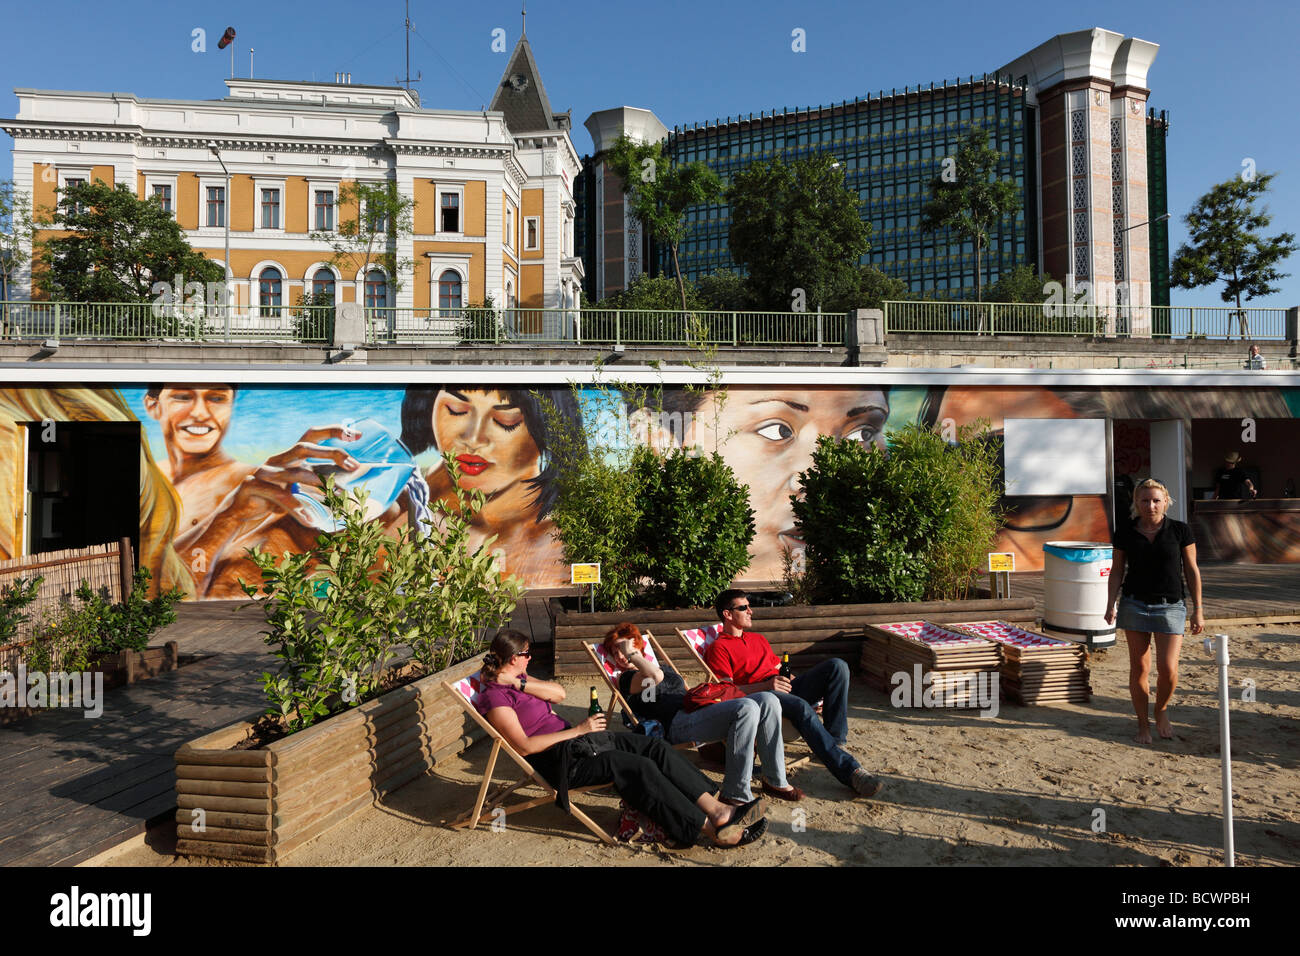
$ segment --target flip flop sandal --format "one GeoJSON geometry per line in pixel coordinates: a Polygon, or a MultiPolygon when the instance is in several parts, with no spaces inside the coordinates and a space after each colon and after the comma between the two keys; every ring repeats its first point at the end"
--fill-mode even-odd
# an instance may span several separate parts
{"type": "Polygon", "coordinates": [[[764,798],[756,798],[736,810],[727,824],[717,829],[716,834],[716,841],[726,846],[730,837],[737,832],[743,833],[744,829],[756,823],[765,816],[766,802],[764,798]]]}

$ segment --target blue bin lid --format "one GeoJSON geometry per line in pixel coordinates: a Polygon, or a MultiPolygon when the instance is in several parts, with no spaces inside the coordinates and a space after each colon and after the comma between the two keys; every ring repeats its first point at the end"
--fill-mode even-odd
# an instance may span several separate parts
{"type": "Polygon", "coordinates": [[[1068,541],[1047,542],[1043,546],[1044,552],[1065,560],[1077,563],[1087,563],[1110,560],[1114,557],[1112,545],[1098,542],[1068,541]]]}

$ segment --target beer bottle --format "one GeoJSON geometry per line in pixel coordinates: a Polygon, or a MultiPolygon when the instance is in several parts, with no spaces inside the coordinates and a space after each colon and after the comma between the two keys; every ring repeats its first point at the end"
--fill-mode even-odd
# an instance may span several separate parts
{"type": "Polygon", "coordinates": [[[591,697],[588,713],[589,717],[595,715],[601,712],[603,708],[601,706],[595,685],[590,687],[591,697]]]}
{"type": "Polygon", "coordinates": [[[778,674],[779,676],[788,680],[792,678],[792,671],[789,665],[789,655],[787,653],[782,655],[782,660],[778,674]]]}

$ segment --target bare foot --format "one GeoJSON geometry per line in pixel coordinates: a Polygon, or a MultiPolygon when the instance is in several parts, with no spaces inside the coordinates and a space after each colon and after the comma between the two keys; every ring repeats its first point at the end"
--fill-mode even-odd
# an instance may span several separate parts
{"type": "Polygon", "coordinates": [[[1138,744],[1148,744],[1152,743],[1152,739],[1148,725],[1144,724],[1139,725],[1138,732],[1134,739],[1138,744]]]}
{"type": "Polygon", "coordinates": [[[1167,715],[1162,713],[1156,717],[1156,726],[1160,737],[1164,739],[1172,739],[1174,735],[1172,724],[1167,715]]]}

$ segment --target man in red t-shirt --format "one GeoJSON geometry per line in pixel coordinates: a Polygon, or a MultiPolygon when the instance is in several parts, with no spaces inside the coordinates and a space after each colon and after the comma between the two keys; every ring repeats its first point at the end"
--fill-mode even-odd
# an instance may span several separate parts
{"type": "Polygon", "coordinates": [[[883,786],[883,781],[864,770],[853,756],[843,749],[847,736],[847,703],[850,675],[848,664],[837,658],[828,659],[792,681],[779,676],[780,662],[763,635],[750,631],[752,613],[745,591],[730,589],[720,593],[715,601],[715,610],[723,626],[720,635],[705,651],[705,662],[719,679],[735,683],[747,694],[771,691],[781,701],[782,715],[794,724],[818,758],[838,780],[865,797],[875,796],[883,786]],[[817,715],[814,704],[822,699],[824,720],[817,715]]]}

